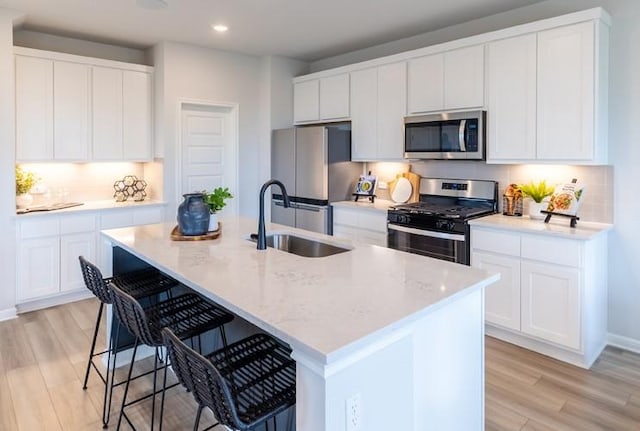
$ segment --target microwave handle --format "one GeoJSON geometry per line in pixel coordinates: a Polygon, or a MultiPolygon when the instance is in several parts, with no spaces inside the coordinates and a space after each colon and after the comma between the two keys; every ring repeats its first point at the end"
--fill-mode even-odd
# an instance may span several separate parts
{"type": "Polygon", "coordinates": [[[460,151],[462,152],[466,152],[466,124],[467,120],[464,119],[460,121],[459,130],[459,143],[460,151]]]}

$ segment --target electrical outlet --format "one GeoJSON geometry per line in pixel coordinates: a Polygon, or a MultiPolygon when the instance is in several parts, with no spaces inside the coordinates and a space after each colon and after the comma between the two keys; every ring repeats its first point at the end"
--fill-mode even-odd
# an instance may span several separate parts
{"type": "Polygon", "coordinates": [[[361,395],[357,393],[346,400],[346,431],[360,431],[362,428],[363,417],[362,416],[362,408],[361,395]]]}
{"type": "Polygon", "coordinates": [[[379,189],[384,190],[388,189],[388,183],[383,181],[379,181],[378,186],[379,189]]]}

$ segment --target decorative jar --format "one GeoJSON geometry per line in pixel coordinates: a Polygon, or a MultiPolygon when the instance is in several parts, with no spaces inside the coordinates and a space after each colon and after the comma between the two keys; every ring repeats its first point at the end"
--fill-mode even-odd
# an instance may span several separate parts
{"type": "Polygon", "coordinates": [[[210,218],[209,207],[204,201],[204,193],[189,193],[183,195],[184,201],[179,205],[178,209],[177,220],[180,231],[183,235],[193,236],[206,234],[208,230],[210,218]]]}

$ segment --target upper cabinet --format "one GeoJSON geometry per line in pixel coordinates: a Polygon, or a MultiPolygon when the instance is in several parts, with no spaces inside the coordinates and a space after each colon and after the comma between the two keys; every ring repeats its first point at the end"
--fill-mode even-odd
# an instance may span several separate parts
{"type": "Polygon", "coordinates": [[[352,131],[352,161],[397,161],[403,158],[403,119],[406,109],[406,62],[385,65],[374,68],[351,72],[351,109],[352,131]]]}
{"type": "Polygon", "coordinates": [[[487,151],[488,160],[524,160],[528,161],[536,159],[536,56],[536,34],[531,34],[498,41],[488,44],[487,49],[487,136],[489,141],[487,151]]]}
{"type": "Polygon", "coordinates": [[[488,44],[487,84],[488,104],[488,163],[508,163],[531,162],[579,164],[607,164],[607,113],[608,25],[600,20],[591,20],[586,22],[550,29],[527,35],[501,40],[488,44]]]}
{"type": "Polygon", "coordinates": [[[15,48],[16,88],[16,158],[18,162],[35,161],[143,161],[152,159],[152,68],[144,66],[23,48],[15,48]]]}
{"type": "Polygon", "coordinates": [[[294,123],[301,123],[339,120],[348,119],[350,112],[350,102],[349,97],[350,87],[349,74],[345,73],[323,78],[294,83],[294,123]]]}
{"type": "Polygon", "coordinates": [[[307,123],[349,119],[352,123],[352,152],[354,160],[402,160],[403,116],[434,112],[470,110],[487,110],[487,163],[546,163],[595,165],[607,163],[608,129],[608,52],[610,17],[602,8],[586,10],[478,35],[295,78],[294,123],[307,123]]]}
{"type": "Polygon", "coordinates": [[[478,45],[417,58],[410,60],[408,67],[408,113],[411,114],[438,111],[482,107],[484,103],[484,46],[478,45]]]}

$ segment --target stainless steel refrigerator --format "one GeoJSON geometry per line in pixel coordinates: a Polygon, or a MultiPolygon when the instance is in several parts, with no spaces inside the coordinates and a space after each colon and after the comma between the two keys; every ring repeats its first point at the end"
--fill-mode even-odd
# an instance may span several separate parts
{"type": "Polygon", "coordinates": [[[293,128],[274,130],[272,134],[271,165],[271,177],[284,183],[291,200],[291,208],[284,208],[281,194],[272,194],[271,217],[272,222],[326,234],[332,234],[332,213],[330,203],[350,199],[358,178],[363,170],[363,163],[351,162],[351,137],[350,124],[341,124],[318,126],[306,126],[293,128]]]}

